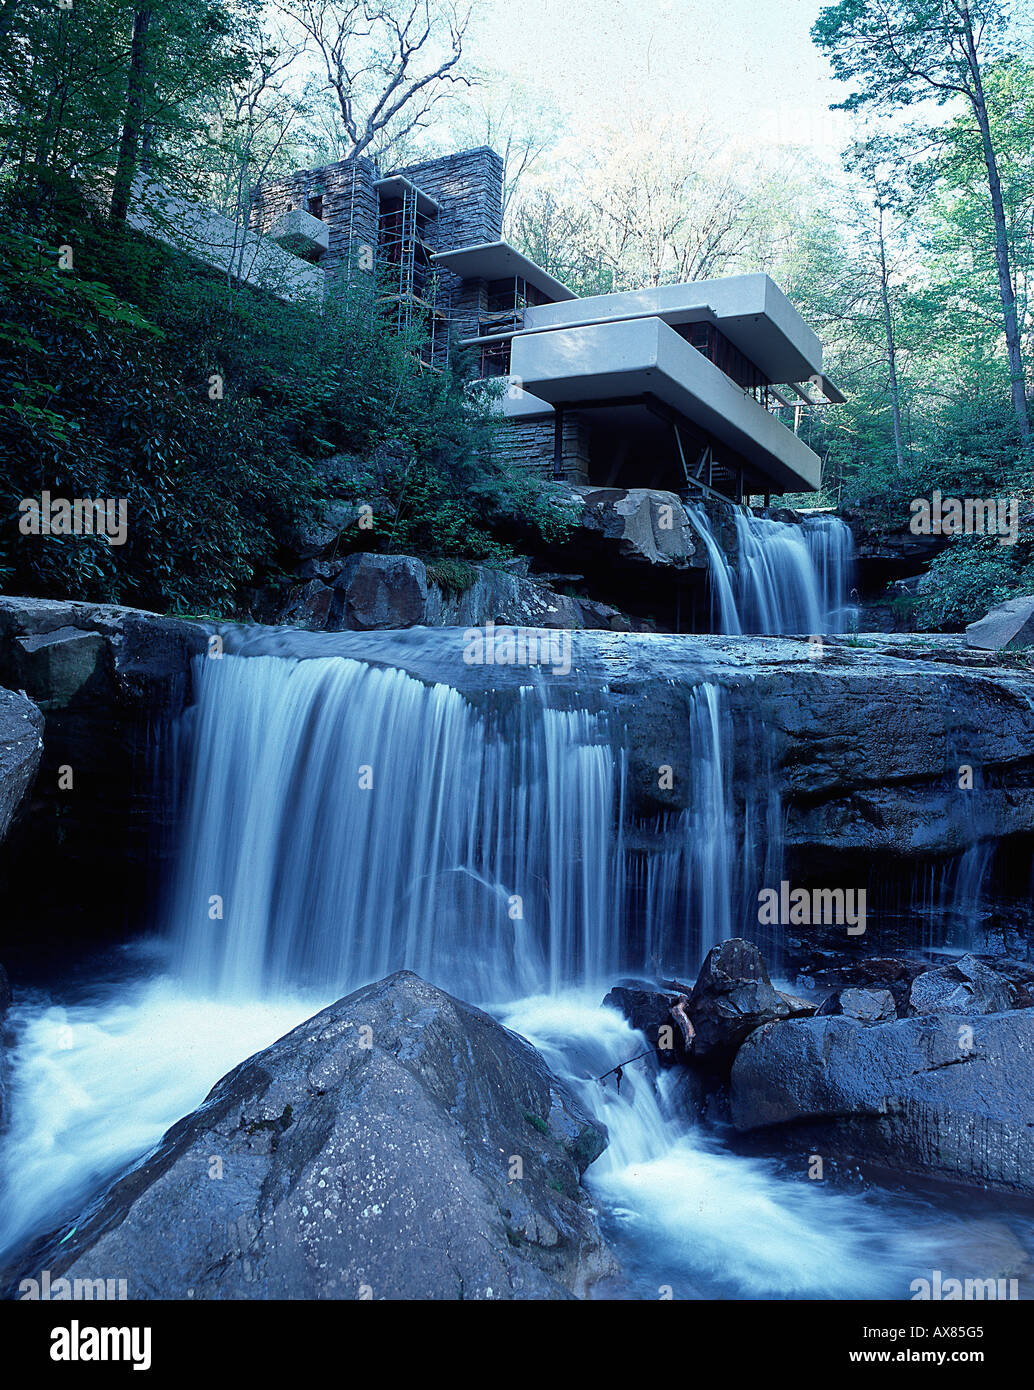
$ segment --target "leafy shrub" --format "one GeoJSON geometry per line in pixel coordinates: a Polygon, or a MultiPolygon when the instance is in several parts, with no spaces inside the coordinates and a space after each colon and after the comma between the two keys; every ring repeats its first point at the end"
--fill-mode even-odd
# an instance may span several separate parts
{"type": "Polygon", "coordinates": [[[136,604],[160,610],[237,614],[247,589],[276,572],[277,536],[326,495],[318,464],[337,452],[366,456],[388,441],[399,447],[399,464],[379,481],[383,494],[372,529],[350,533],[345,547],[413,552],[421,556],[498,562],[513,553],[500,536],[515,515],[544,534],[558,534],[566,523],[549,490],[492,458],[491,445],[498,423],[487,401],[467,389],[467,365],[460,358],[451,371],[430,371],[417,360],[418,332],[398,335],[383,321],[373,284],[329,296],[321,314],[227,281],[166,248],[94,221],[85,207],[66,206],[42,229],[11,207],[0,240],[0,584],[10,592],[136,604]],[[21,536],[18,504],[45,491],[63,498],[126,498],[129,540],[117,548],[98,536],[21,536]],[[59,269],[60,245],[73,247],[73,269],[59,269]]]}

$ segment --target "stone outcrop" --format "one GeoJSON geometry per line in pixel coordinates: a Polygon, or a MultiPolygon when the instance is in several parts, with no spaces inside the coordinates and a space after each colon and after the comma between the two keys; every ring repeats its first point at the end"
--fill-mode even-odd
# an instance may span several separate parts
{"type": "Polygon", "coordinates": [[[575,658],[584,679],[594,678],[610,688],[612,712],[628,728],[633,809],[642,816],[689,809],[693,791],[690,681],[708,681],[720,686],[729,783],[737,797],[766,796],[773,785],[781,790],[789,874],[804,866],[815,882],[845,883],[831,874],[863,871],[877,854],[902,862],[957,855],[976,844],[1015,834],[1034,834],[1034,678],[1030,672],[969,653],[959,637],[825,642],[822,647],[791,638],[659,637],[639,639],[618,649],[599,646],[591,633],[575,643],[575,658]],[[657,768],[672,767],[670,785],[660,785],[657,768]]]}
{"type": "MultiPolygon", "coordinates": [[[[694,759],[701,750],[692,715],[692,688],[705,680],[719,687],[720,728],[728,756],[727,785],[738,800],[780,793],[789,878],[803,865],[816,882],[862,884],[875,856],[902,864],[960,854],[974,844],[1034,832],[1034,678],[1028,670],[970,650],[959,637],[868,638],[815,645],[796,638],[681,637],[582,631],[573,633],[571,674],[560,678],[594,701],[601,690],[628,757],[629,843],[649,854],[657,842],[647,827],[659,813],[680,813],[692,805],[694,759]],[[975,788],[960,786],[960,773],[973,768],[975,788]]],[[[147,793],[130,775],[132,743],[157,706],[167,708],[189,696],[189,656],[205,649],[207,630],[200,625],[114,608],[7,598],[0,601],[0,685],[23,689],[48,715],[47,748],[37,790],[57,804],[57,768],[69,763],[87,778],[91,815],[147,793]]],[[[456,659],[454,634],[397,639],[378,638],[344,633],[342,653],[388,661],[426,681],[447,680],[473,702],[502,699],[530,678],[520,666],[478,667],[456,659]]],[[[524,586],[534,582],[515,570],[483,573],[460,592],[428,583],[428,601],[461,626],[491,621],[550,626],[563,619],[525,605],[524,586]],[[498,605],[510,595],[521,605],[517,612],[498,605]]],[[[287,652],[294,639],[313,655],[330,654],[318,634],[277,633],[249,649],[287,652]]],[[[121,856],[126,837],[115,834],[109,862],[121,856]]],[[[378,616],[377,593],[364,611],[378,616]]]]}
{"type": "Polygon", "coordinates": [[[887,1021],[898,1017],[895,996],[887,989],[870,989],[848,988],[828,996],[817,1009],[819,1016],[845,1016],[864,1023],[874,1023],[887,1021]]]}
{"type": "Polygon", "coordinates": [[[990,1014],[1008,1010],[1014,1006],[1014,992],[1009,981],[969,954],[948,965],[919,974],[912,983],[908,999],[908,1007],[911,1014],[922,1014],[942,1012],[966,1014],[990,1014]]]}
{"type": "Polygon", "coordinates": [[[572,549],[602,547],[617,560],[666,568],[707,567],[706,551],[677,494],[660,490],[640,488],[635,489],[571,486],[570,493],[576,534],[568,544],[572,549]]]}
{"type": "Polygon", "coordinates": [[[153,783],[154,732],[165,714],[175,714],[190,697],[190,656],[206,650],[207,632],[199,625],[126,608],[73,602],[0,597],[0,685],[25,692],[46,720],[41,762],[38,747],[39,727],[23,723],[26,750],[40,763],[29,813],[18,820],[0,857],[0,889],[12,921],[17,912],[65,933],[117,934],[132,924],[143,902],[149,853],[166,811],[163,790],[153,783]]]}
{"type": "Polygon", "coordinates": [[[896,519],[881,515],[876,516],[849,504],[842,508],[840,514],[851,530],[854,537],[859,578],[864,592],[875,592],[888,584],[922,574],[934,558],[952,542],[948,536],[914,534],[910,527],[910,514],[906,511],[896,519]]]}
{"type": "Polygon", "coordinates": [[[0,841],[5,837],[17,811],[30,789],[36,776],[42,755],[44,720],[39,708],[23,694],[0,688],[0,841]]]}
{"type": "Polygon", "coordinates": [[[748,1131],[777,1127],[793,1142],[820,1143],[822,1153],[854,1161],[868,1161],[931,1176],[1034,1195],[1034,1010],[983,1015],[945,1012],[872,1025],[846,1016],[775,1022],[752,1033],[737,1054],[731,1073],[731,1116],[737,1130],[748,1131]]]}
{"type": "Polygon", "coordinates": [[[280,621],[318,631],[405,629],[414,626],[481,626],[487,623],[537,628],[627,630],[631,623],[614,607],[556,592],[551,586],[512,569],[462,565],[469,581],[462,588],[435,581],[434,570],[415,557],[359,553],[339,561],[312,561],[306,581],[292,589],[277,616],[280,621]]]}
{"type": "Polygon", "coordinates": [[[172,1128],[152,1155],[117,1182],[91,1212],[71,1222],[72,1233],[44,1255],[42,1267],[69,1278],[110,1269],[127,1278],[132,1298],[540,1299],[579,1296],[614,1267],[579,1179],[605,1146],[606,1134],[576,1103],[530,1045],[486,1016],[406,971],[349,995],[245,1062],[217,1084],[201,1107],[172,1128]]]}
{"type": "Polygon", "coordinates": [[[967,626],[965,633],[965,640],[969,646],[992,651],[1034,646],[1034,596],[1025,596],[1009,600],[990,610],[982,619],[967,626]]]}
{"type": "Polygon", "coordinates": [[[741,938],[733,938],[715,947],[708,953],[689,998],[687,1012],[694,1028],[693,1060],[715,1066],[727,1065],[748,1034],[765,1022],[789,1017],[790,1006],[772,985],[766,965],[757,947],[741,938]]]}

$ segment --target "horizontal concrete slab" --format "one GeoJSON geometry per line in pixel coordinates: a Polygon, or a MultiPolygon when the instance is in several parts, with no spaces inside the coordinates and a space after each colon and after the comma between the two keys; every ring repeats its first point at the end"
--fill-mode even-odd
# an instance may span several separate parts
{"type": "Polygon", "coordinates": [[[658,318],[644,318],[517,335],[512,342],[511,374],[526,392],[553,405],[572,407],[650,396],[718,440],[773,482],[772,491],[818,489],[822,467],[818,456],[776,418],[658,318]]]}
{"type": "Polygon", "coordinates": [[[526,313],[526,332],[650,317],[672,324],[711,322],[773,383],[801,382],[822,371],[822,344],[768,275],[758,274],[648,288],[529,308],[526,313]]]}
{"type": "Polygon", "coordinates": [[[448,268],[463,279],[501,280],[519,277],[554,300],[574,301],[576,297],[572,291],[506,242],[501,241],[474,245],[437,253],[434,258],[437,263],[448,268]]]}

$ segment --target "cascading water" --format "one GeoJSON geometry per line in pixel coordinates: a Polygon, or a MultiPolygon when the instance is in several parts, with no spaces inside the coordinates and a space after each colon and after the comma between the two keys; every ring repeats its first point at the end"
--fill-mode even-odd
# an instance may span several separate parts
{"type": "Polygon", "coordinates": [[[822,602],[822,584],[802,528],[765,518],[737,509],[735,518],[738,546],[738,605],[744,631],[767,634],[798,633],[818,634],[827,631],[826,616],[822,602]]]}
{"type": "Polygon", "coordinates": [[[830,633],[841,633],[856,625],[858,609],[850,603],[855,577],[855,550],[853,537],[847,525],[839,518],[823,514],[804,517],[803,532],[819,582],[819,602],[830,633]]]}
{"type": "Polygon", "coordinates": [[[726,557],[713,533],[710,521],[701,503],[686,502],[685,507],[688,518],[704,544],[708,559],[708,575],[711,594],[712,628],[715,632],[730,634],[740,634],[742,630],[734,590],[734,578],[726,557]]]}
{"type": "Polygon", "coordinates": [[[198,663],[201,697],[195,734],[194,771],[186,812],[186,839],[198,852],[182,861],[172,915],[183,975],[198,986],[230,997],[251,997],[297,986],[340,992],[406,967],[458,990],[490,998],[558,988],[573,979],[605,979],[618,967],[622,866],[617,800],[621,794],[621,757],[611,749],[601,718],[583,710],[549,709],[533,686],[514,692],[504,730],[448,686],[424,684],[401,672],[337,658],[294,661],[264,656],[198,663]]]}
{"type": "MultiPolygon", "coordinates": [[[[622,971],[654,976],[658,966],[692,976],[705,949],[736,927],[779,838],[780,806],[769,790],[733,800],[728,757],[730,735],[720,687],[704,682],[686,690],[693,797],[686,815],[651,831],[665,842],[640,879],[625,873],[625,759],[597,689],[595,708],[575,686],[563,708],[535,677],[475,700],[397,669],[313,652],[310,659],[252,654],[198,662],[196,704],[179,745],[190,759],[177,877],[172,897],[171,969],[150,980],[96,989],[64,1004],[24,998],[12,1019],[17,1036],[0,1189],[0,1247],[13,1252],[38,1232],[62,1223],[117,1169],[143,1153],[235,1063],[352,988],[404,966],[495,1010],[507,1024],[530,1038],[610,1129],[611,1145],[587,1176],[626,1271],[620,1295],[654,1297],[663,1283],[678,1296],[906,1296],[908,1272],[936,1261],[944,1242],[943,1216],[900,1199],[846,1197],[783,1176],[774,1162],[737,1157],[685,1116],[670,1078],[629,1073],[621,1093],[595,1079],[643,1049],[643,1038],[598,1001],[622,971]],[[646,932],[630,941],[631,898],[645,899],[646,932]],[[916,1225],[931,1226],[928,1249],[916,1225]]],[[[457,637],[444,630],[421,639],[440,670],[457,637]]]]}
{"type": "Polygon", "coordinates": [[[707,554],[712,603],[712,630],[726,634],[827,634],[843,632],[850,626],[854,610],[849,606],[854,567],[854,546],[849,528],[841,519],[823,514],[806,517],[800,525],[757,516],[744,508],[732,508],[737,540],[737,558],[734,570],[717,540],[702,503],[686,503],[687,517],[701,538],[707,554]]]}

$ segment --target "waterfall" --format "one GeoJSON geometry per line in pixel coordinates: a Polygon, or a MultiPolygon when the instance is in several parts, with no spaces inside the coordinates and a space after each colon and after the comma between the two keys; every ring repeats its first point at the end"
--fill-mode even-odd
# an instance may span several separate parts
{"type": "Polygon", "coordinates": [[[819,582],[821,608],[826,618],[828,633],[840,633],[855,625],[858,610],[850,605],[851,592],[855,581],[855,550],[853,537],[847,525],[839,518],[823,514],[805,517],[803,531],[819,582]]]}
{"type": "MultiPolygon", "coordinates": [[[[682,686],[689,740],[687,809],[644,826],[631,816],[622,731],[607,722],[607,690],[580,691],[562,708],[557,683],[517,685],[490,672],[469,699],[451,686],[326,651],[335,644],[281,637],[285,654],[199,658],[195,668],[197,698],[176,738],[177,755],[187,761],[176,880],[170,898],[172,969],[76,991],[65,1000],[23,998],[12,1011],[10,1119],[0,1156],[0,1252],[15,1252],[36,1235],[67,1223],[115,1173],[147,1151],[231,1067],[350,989],[405,966],[482,1005],[532,1041],[610,1132],[610,1146],[585,1179],[624,1267],[619,1296],[655,1298],[661,1285],[678,1297],[905,1297],[915,1269],[949,1267],[928,1209],[879,1195],[855,1197],[790,1180],[776,1162],[727,1153],[719,1134],[695,1125],[679,1099],[680,1071],[653,1077],[645,1064],[628,1067],[621,1088],[598,1080],[643,1051],[644,1039],[600,999],[621,973],[694,975],[708,946],[738,930],[755,937],[758,883],[778,881],[782,815],[759,728],[735,730],[759,749],[755,779],[733,795],[731,715],[719,684],[682,686]],[[654,846],[639,873],[624,871],[632,833],[654,846]]],[[[420,669],[443,668],[456,649],[455,632],[414,636],[420,669]]]]}
{"type": "Polygon", "coordinates": [[[702,540],[707,554],[713,631],[729,634],[826,634],[843,632],[851,623],[850,593],[854,577],[854,546],[850,530],[841,519],[826,515],[808,516],[799,524],[758,517],[745,508],[733,508],[738,553],[735,570],[717,541],[703,505],[697,501],[685,504],[688,518],[702,540]]]}
{"type": "Polygon", "coordinates": [[[618,969],[649,970],[652,963],[694,974],[705,951],[729,934],[743,890],[737,876],[754,858],[755,828],[739,830],[752,844],[739,843],[729,764],[732,734],[720,687],[706,682],[687,690],[692,804],[677,820],[670,849],[653,856],[646,889],[648,922],[642,948],[628,940],[629,889],[625,871],[625,759],[619,740],[599,713],[550,707],[536,685],[518,688],[505,708],[476,709],[455,689],[341,658],[228,657],[198,660],[191,777],[185,805],[182,854],[171,900],[171,921],[181,976],[197,987],[233,999],[267,996],[285,988],[347,989],[407,967],[449,988],[486,998],[510,998],[613,978],[618,969]]]}
{"type": "Polygon", "coordinates": [[[687,501],[685,507],[688,518],[704,544],[708,559],[708,579],[711,596],[711,625],[714,632],[740,635],[741,629],[734,588],[734,577],[725,555],[714,536],[708,516],[702,504],[687,501]]]}
{"type": "Polygon", "coordinates": [[[573,977],[604,979],[617,965],[623,885],[619,806],[623,766],[598,715],[548,707],[535,687],[521,687],[502,727],[448,686],[425,684],[404,673],[340,658],[229,657],[197,661],[199,700],[184,836],[194,852],[182,856],[171,912],[183,974],[200,985],[235,997],[265,994],[291,984],[344,990],[405,967],[480,998],[556,987],[573,977]]]}
{"type": "Polygon", "coordinates": [[[735,514],[738,549],[738,602],[743,629],[748,632],[771,634],[817,634],[827,631],[827,621],[822,602],[822,583],[802,527],[757,516],[738,508],[735,514]]]}

